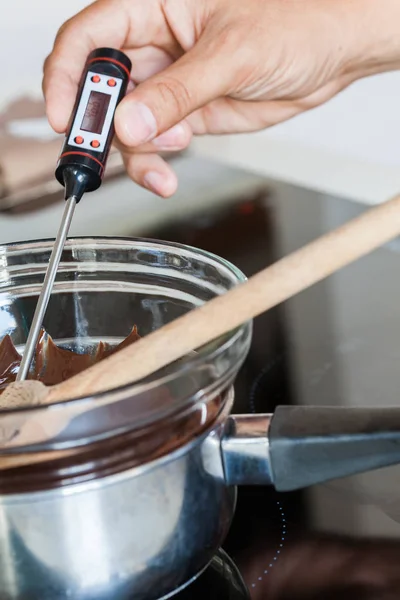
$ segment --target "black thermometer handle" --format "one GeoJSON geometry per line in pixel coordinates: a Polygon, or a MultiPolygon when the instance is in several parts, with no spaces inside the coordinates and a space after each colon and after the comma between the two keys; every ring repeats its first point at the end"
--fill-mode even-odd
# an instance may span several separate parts
{"type": "MultiPolygon", "coordinates": [[[[73,187],[79,186],[80,179],[84,184],[84,192],[96,190],[101,184],[114,133],[114,116],[116,108],[126,92],[131,72],[131,62],[125,54],[118,50],[107,48],[93,50],[88,57],[79,87],[75,104],[55,173],[57,180],[66,187],[66,192],[74,193],[73,187]]],[[[77,193],[77,202],[83,193],[77,193]]]]}

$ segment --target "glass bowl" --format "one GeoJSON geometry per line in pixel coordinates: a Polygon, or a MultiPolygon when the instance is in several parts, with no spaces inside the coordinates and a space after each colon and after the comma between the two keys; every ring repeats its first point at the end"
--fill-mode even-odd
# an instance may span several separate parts
{"type": "MultiPolygon", "coordinates": [[[[246,324],[142,381],[87,398],[73,398],[60,404],[0,411],[0,469],[25,469],[27,464],[61,461],[61,467],[68,467],[68,478],[78,455],[86,466],[75,472],[74,477],[87,477],[99,448],[103,448],[103,457],[113,455],[116,468],[121,468],[121,460],[115,458],[128,450],[130,465],[157,457],[201,433],[218,414],[224,404],[226,395],[249,349],[252,325],[246,324]],[[114,455],[111,450],[113,442],[120,448],[114,455]]],[[[244,281],[245,277],[237,268],[222,258],[201,250],[173,243],[146,239],[106,238],[78,238],[68,240],[63,252],[53,291],[43,325],[57,345],[79,352],[92,352],[99,340],[116,346],[137,326],[139,335],[143,336],[244,281]]],[[[52,241],[35,241],[0,246],[0,329],[2,337],[9,334],[18,350],[22,353],[52,247],[52,241]]],[[[66,480],[61,474],[57,482],[66,480]]]]}

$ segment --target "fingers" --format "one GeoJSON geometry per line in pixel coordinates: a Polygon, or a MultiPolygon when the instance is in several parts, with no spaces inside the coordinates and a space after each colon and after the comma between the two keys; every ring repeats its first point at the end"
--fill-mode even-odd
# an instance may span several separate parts
{"type": "Polygon", "coordinates": [[[159,136],[152,141],[134,148],[123,145],[118,139],[116,142],[116,146],[125,154],[136,153],[134,154],[143,153],[174,152],[181,151],[188,147],[192,138],[192,130],[187,122],[183,122],[176,125],[159,136]]]}
{"type": "Polygon", "coordinates": [[[45,64],[43,84],[49,121],[57,132],[65,131],[75,99],[77,88],[87,56],[93,49],[100,46],[139,49],[146,45],[160,48],[165,54],[155,58],[154,63],[141,70],[142,61],[137,61],[139,86],[117,108],[115,123],[117,135],[126,146],[136,147],[150,141],[183,120],[190,113],[216,98],[225,95],[233,75],[229,64],[232,59],[224,44],[219,42],[219,36],[210,31],[208,35],[203,34],[191,50],[180,57],[179,46],[164,16],[160,2],[150,1],[144,3],[140,0],[98,0],[65,24],[58,34],[53,51],[45,64]],[[167,54],[177,60],[171,65],[167,54]]]}
{"type": "Polygon", "coordinates": [[[128,96],[121,103],[117,109],[115,119],[115,126],[118,137],[126,146],[135,147],[150,141],[183,120],[194,111],[217,98],[226,94],[232,78],[232,71],[226,63],[229,58],[226,53],[221,52],[214,54],[209,53],[213,44],[204,37],[189,51],[166,69],[143,82],[128,96]]]}
{"type": "MultiPolygon", "coordinates": [[[[117,49],[138,48],[151,45],[157,40],[157,46],[168,52],[175,52],[176,43],[172,39],[172,35],[165,23],[159,2],[149,1],[144,3],[140,0],[97,0],[64,24],[57,35],[53,49],[44,66],[43,89],[45,97],[47,114],[51,125],[59,133],[65,131],[75,100],[77,89],[88,54],[93,50],[100,47],[112,47],[117,49]]],[[[165,65],[169,62],[165,55],[160,60],[161,51],[157,60],[165,65]]],[[[152,75],[154,70],[148,69],[152,75]]]]}
{"type": "Polygon", "coordinates": [[[168,197],[175,193],[177,186],[177,180],[175,174],[166,162],[154,153],[158,152],[181,151],[189,145],[192,135],[191,129],[186,122],[182,122],[169,130],[151,142],[135,149],[129,148],[124,146],[119,143],[117,144],[122,153],[128,174],[136,183],[163,197],[168,197]]]}
{"type": "Polygon", "coordinates": [[[129,176],[137,183],[158,195],[166,198],[174,194],[177,188],[177,178],[173,171],[162,158],[155,154],[124,154],[124,163],[129,176]]]}

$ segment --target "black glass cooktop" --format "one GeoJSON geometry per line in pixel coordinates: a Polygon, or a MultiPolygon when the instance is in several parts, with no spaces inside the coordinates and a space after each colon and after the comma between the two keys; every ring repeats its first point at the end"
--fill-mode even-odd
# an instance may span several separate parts
{"type": "MultiPolygon", "coordinates": [[[[400,242],[394,242],[357,262],[298,296],[255,320],[252,348],[236,383],[235,412],[272,412],[277,405],[394,406],[400,403],[400,242]]],[[[236,516],[225,546],[238,565],[253,599],[278,600],[390,600],[400,598],[400,467],[391,468],[314,487],[304,492],[280,494],[267,487],[240,489],[236,516]]],[[[195,245],[224,256],[250,275],[281,257],[360,213],[365,207],[342,199],[329,197],[285,185],[267,184],[235,199],[228,205],[160,229],[144,232],[148,236],[195,245]]]]}

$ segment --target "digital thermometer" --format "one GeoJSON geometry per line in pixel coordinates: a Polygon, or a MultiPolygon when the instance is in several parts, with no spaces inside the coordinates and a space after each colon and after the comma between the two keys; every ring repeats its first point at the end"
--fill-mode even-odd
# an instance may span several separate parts
{"type": "Polygon", "coordinates": [[[130,77],[131,62],[127,56],[119,51],[106,48],[94,50],[89,56],[81,80],[72,116],[57,166],[55,175],[59,182],[66,187],[66,197],[73,195],[79,182],[73,182],[74,174],[78,172],[85,181],[83,193],[97,189],[101,184],[106,162],[114,134],[114,116],[117,105],[125,95],[130,77]],[[74,189],[68,189],[71,185],[74,189]]]}

